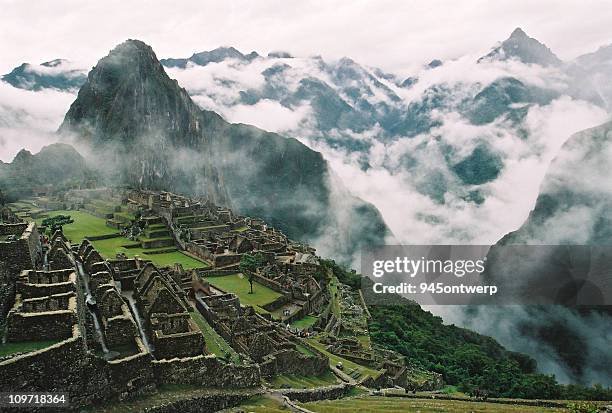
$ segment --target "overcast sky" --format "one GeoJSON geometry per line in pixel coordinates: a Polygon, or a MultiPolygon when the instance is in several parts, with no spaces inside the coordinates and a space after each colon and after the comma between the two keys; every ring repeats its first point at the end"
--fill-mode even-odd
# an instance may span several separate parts
{"type": "Polygon", "coordinates": [[[141,1],[107,0],[94,3],[77,0],[27,2],[22,0],[0,0],[0,71],[4,73],[23,61],[36,63],[60,57],[92,65],[115,45],[128,38],[138,38],[152,45],[159,57],[179,57],[225,45],[232,45],[245,52],[253,50],[263,53],[281,49],[302,56],[320,54],[329,58],[349,56],[362,63],[400,72],[410,67],[435,58],[447,59],[467,53],[486,52],[496,41],[505,39],[515,27],[520,26],[530,35],[545,43],[565,60],[612,42],[612,5],[610,1],[558,0],[522,1],[518,0],[414,1],[358,1],[354,0],[328,1],[247,0],[243,1],[141,1]]]}

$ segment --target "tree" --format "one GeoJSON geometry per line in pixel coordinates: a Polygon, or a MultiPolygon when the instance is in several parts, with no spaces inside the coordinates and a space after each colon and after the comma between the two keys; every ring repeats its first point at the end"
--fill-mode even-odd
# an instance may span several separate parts
{"type": "Polygon", "coordinates": [[[240,269],[242,273],[247,275],[250,286],[250,294],[253,294],[253,289],[254,275],[256,270],[266,264],[266,259],[264,255],[260,253],[253,254],[242,254],[240,265],[240,269]]]}
{"type": "Polygon", "coordinates": [[[70,216],[66,215],[57,215],[52,217],[46,218],[42,222],[42,226],[49,228],[51,234],[58,230],[62,230],[64,225],[70,224],[74,222],[74,221],[70,216]]]}

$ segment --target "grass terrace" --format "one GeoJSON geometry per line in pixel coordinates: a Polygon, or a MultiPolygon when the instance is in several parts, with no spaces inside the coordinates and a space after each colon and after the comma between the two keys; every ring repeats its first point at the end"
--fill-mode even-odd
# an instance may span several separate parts
{"type": "Polygon", "coordinates": [[[248,279],[241,274],[234,274],[232,275],[206,278],[212,285],[222,290],[236,294],[239,298],[242,305],[249,306],[253,306],[259,313],[269,313],[261,307],[272,302],[282,295],[281,294],[267,287],[256,282],[253,283],[253,294],[250,294],[250,285],[248,279]]]}
{"type": "Polygon", "coordinates": [[[40,350],[48,347],[59,342],[59,340],[50,340],[48,341],[32,341],[16,342],[0,343],[0,357],[3,357],[18,353],[28,353],[34,351],[40,350]]]}
{"type": "Polygon", "coordinates": [[[289,375],[280,375],[273,378],[269,383],[274,388],[281,388],[284,386],[289,386],[296,389],[321,387],[338,384],[338,380],[334,374],[330,372],[328,372],[321,376],[311,376],[289,375]]]}
{"type": "MultiPolygon", "coordinates": [[[[117,253],[125,253],[130,259],[137,255],[144,259],[149,260],[158,266],[172,266],[176,263],[181,264],[185,269],[202,268],[209,267],[209,264],[187,255],[173,247],[165,247],[145,249],[141,248],[140,242],[130,240],[120,236],[108,239],[91,241],[95,248],[107,259],[114,259],[117,253]],[[164,251],[164,253],[152,254],[157,251],[164,251]]],[[[48,212],[48,216],[65,215],[69,216],[75,221],[63,227],[64,235],[73,243],[80,243],[84,238],[104,235],[119,234],[118,231],[106,225],[106,220],[82,211],[66,210],[48,212]]],[[[35,220],[41,226],[43,217],[35,220]]],[[[166,227],[162,224],[158,224],[160,229],[166,227]]]]}
{"type": "Polygon", "coordinates": [[[292,411],[285,407],[280,404],[278,400],[263,396],[257,396],[249,399],[240,405],[239,409],[230,409],[229,412],[243,412],[245,411],[251,413],[286,413],[292,411]]]}
{"type": "Polygon", "coordinates": [[[125,253],[128,258],[132,258],[137,255],[141,258],[152,261],[156,266],[172,266],[176,263],[181,264],[184,269],[202,268],[210,266],[209,264],[191,257],[177,250],[171,252],[157,253],[151,253],[157,251],[165,251],[172,250],[172,248],[164,247],[153,249],[142,249],[139,242],[132,241],[123,237],[118,237],[102,240],[90,241],[105,259],[114,259],[117,253],[125,253]]]}
{"type": "Polygon", "coordinates": [[[506,413],[567,412],[567,409],[530,406],[525,406],[467,401],[453,401],[437,399],[420,399],[393,397],[387,397],[367,396],[336,400],[326,400],[299,404],[303,407],[313,412],[322,413],[368,413],[373,412],[396,413],[413,412],[427,413],[442,412],[465,413],[492,412],[506,413]]]}
{"type": "Polygon", "coordinates": [[[231,362],[240,363],[241,361],[239,356],[225,340],[220,336],[215,331],[202,316],[197,309],[190,313],[193,320],[199,327],[203,334],[208,351],[221,358],[229,358],[231,362]]]}
{"type": "Polygon", "coordinates": [[[341,311],[338,296],[338,281],[336,277],[331,277],[331,278],[328,284],[328,290],[330,294],[331,298],[332,311],[335,317],[339,319],[341,315],[341,311]]]}
{"type": "Polygon", "coordinates": [[[292,328],[296,328],[300,330],[304,330],[309,328],[311,327],[317,322],[318,318],[313,316],[308,315],[303,318],[292,322],[290,325],[292,328]]]}
{"type": "Polygon", "coordinates": [[[362,376],[370,376],[376,379],[382,372],[356,363],[328,352],[325,348],[325,346],[312,337],[306,341],[318,350],[325,354],[329,358],[331,366],[336,366],[338,362],[341,362],[343,366],[343,372],[347,374],[352,377],[352,372],[356,372],[359,373],[359,377],[354,377],[358,380],[360,380],[362,376]]]}
{"type": "MultiPolygon", "coordinates": [[[[66,225],[63,228],[64,235],[73,243],[80,243],[85,237],[98,236],[118,233],[117,231],[106,226],[106,220],[81,211],[67,210],[61,210],[59,211],[50,211],[48,214],[49,217],[60,215],[69,215],[74,221],[74,223],[66,225]]],[[[35,220],[38,226],[42,225],[43,218],[39,218],[35,220]]]]}

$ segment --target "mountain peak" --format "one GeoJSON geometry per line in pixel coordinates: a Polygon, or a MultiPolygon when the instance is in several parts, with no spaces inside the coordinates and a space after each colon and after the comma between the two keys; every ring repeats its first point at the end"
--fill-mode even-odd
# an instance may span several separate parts
{"type": "Polygon", "coordinates": [[[515,59],[528,64],[537,64],[543,66],[557,66],[563,63],[548,47],[534,38],[529,37],[520,27],[517,27],[506,40],[496,47],[488,54],[480,58],[477,62],[496,61],[515,59]]]}
{"type": "Polygon", "coordinates": [[[518,27],[514,29],[509,38],[510,39],[527,39],[530,37],[519,27],[518,27]]]}
{"type": "Polygon", "coordinates": [[[24,148],[22,148],[16,155],[14,159],[13,158],[13,163],[18,163],[32,158],[33,154],[29,151],[24,148]]]}
{"type": "Polygon", "coordinates": [[[98,133],[90,137],[94,143],[116,139],[124,143],[132,142],[139,137],[165,131],[166,136],[172,141],[188,135],[195,141],[195,137],[200,135],[193,117],[198,115],[200,110],[176,81],[168,77],[151,47],[139,40],[130,39],[113,48],[106,57],[102,57],[88,75],[87,82],[83,85],[65,117],[61,130],[94,126],[98,133]],[[171,112],[184,122],[179,125],[168,119],[171,112]]]}

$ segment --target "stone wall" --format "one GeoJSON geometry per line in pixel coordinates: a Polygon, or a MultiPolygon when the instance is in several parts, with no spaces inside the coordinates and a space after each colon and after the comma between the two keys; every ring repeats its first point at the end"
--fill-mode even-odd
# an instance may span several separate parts
{"type": "Polygon", "coordinates": [[[282,374],[292,374],[306,376],[318,376],[323,374],[329,370],[329,363],[327,358],[321,355],[307,356],[296,350],[287,349],[275,352],[265,357],[264,361],[261,363],[262,377],[271,377],[282,374]]]}
{"type": "Polygon", "coordinates": [[[272,312],[282,307],[287,304],[291,301],[290,297],[286,295],[282,295],[270,303],[266,304],[267,305],[262,306],[266,311],[272,312]]]}
{"type": "Polygon", "coordinates": [[[284,290],[283,289],[282,287],[278,282],[271,280],[256,273],[254,273],[254,280],[258,283],[263,285],[273,290],[282,294],[287,294],[288,292],[284,290]]]}
{"type": "Polygon", "coordinates": [[[153,359],[150,353],[146,352],[139,353],[119,360],[108,361],[106,370],[109,376],[108,392],[113,398],[121,400],[132,399],[152,391],[156,388],[155,378],[151,363],[153,359]]]}
{"type": "Polygon", "coordinates": [[[23,272],[19,277],[17,281],[16,291],[25,299],[35,297],[40,297],[66,293],[76,291],[76,273],[72,270],[65,270],[46,272],[31,271],[23,272]],[[49,279],[45,279],[48,275],[49,279]]]}
{"type": "Polygon", "coordinates": [[[0,225],[0,235],[17,235],[17,239],[13,241],[0,241],[0,261],[5,262],[8,270],[12,277],[16,277],[23,269],[34,269],[41,250],[39,235],[35,223],[26,224],[24,223],[18,224],[10,224],[0,225]]]}
{"type": "Polygon", "coordinates": [[[156,360],[152,361],[154,374],[157,382],[165,384],[191,384],[209,387],[226,388],[246,388],[259,386],[261,378],[259,366],[255,365],[246,365],[240,366],[232,364],[227,364],[220,360],[215,355],[202,355],[194,357],[180,359],[162,360],[156,360]]]}
{"type": "Polygon", "coordinates": [[[193,356],[202,353],[204,350],[204,340],[199,328],[198,330],[173,334],[164,334],[158,330],[154,331],[152,337],[153,345],[155,350],[154,352],[157,359],[165,359],[179,357],[193,356]]]}
{"type": "Polygon", "coordinates": [[[342,398],[348,395],[354,387],[353,385],[346,383],[341,384],[311,389],[285,389],[278,391],[282,394],[288,397],[289,399],[301,402],[308,402],[321,400],[338,399],[342,398]]]}
{"type": "Polygon", "coordinates": [[[207,394],[194,396],[184,400],[170,401],[162,403],[158,406],[147,408],[145,412],[152,413],[210,413],[233,407],[238,405],[255,393],[248,394],[246,393],[220,393],[216,394],[207,394]]]}
{"type": "Polygon", "coordinates": [[[104,366],[105,362],[99,359],[89,357],[84,350],[82,337],[77,333],[79,329],[75,328],[73,337],[42,350],[25,354],[0,362],[0,387],[3,391],[24,392],[30,391],[63,392],[70,393],[71,403],[77,405],[88,404],[111,396],[107,390],[109,383],[104,366]]]}
{"type": "Polygon", "coordinates": [[[241,254],[223,254],[221,255],[214,255],[214,266],[217,267],[223,267],[231,265],[240,263],[241,259],[241,254]]]}
{"type": "Polygon", "coordinates": [[[71,310],[63,310],[59,311],[52,311],[40,313],[27,313],[9,312],[7,326],[7,332],[6,337],[7,341],[12,342],[39,340],[62,340],[71,336],[72,329],[73,325],[77,322],[75,312],[71,310]]]}

